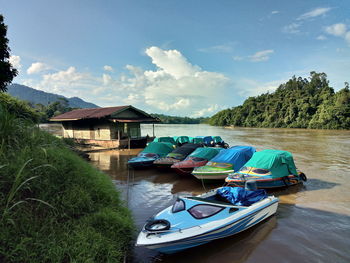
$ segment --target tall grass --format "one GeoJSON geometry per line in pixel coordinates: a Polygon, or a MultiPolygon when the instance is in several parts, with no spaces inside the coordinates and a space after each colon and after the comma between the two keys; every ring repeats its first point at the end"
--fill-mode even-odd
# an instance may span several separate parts
{"type": "Polygon", "coordinates": [[[28,121],[17,117],[0,107],[0,262],[116,262],[121,261],[129,245],[133,232],[133,223],[129,212],[124,206],[112,182],[108,177],[91,166],[67,148],[63,141],[40,130],[28,121]]]}

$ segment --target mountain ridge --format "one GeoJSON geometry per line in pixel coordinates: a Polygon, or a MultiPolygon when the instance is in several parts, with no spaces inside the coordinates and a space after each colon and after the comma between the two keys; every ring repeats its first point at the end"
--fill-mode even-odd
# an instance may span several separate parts
{"type": "Polygon", "coordinates": [[[28,86],[14,83],[8,86],[8,90],[7,91],[9,94],[22,100],[25,100],[35,104],[42,104],[46,106],[56,101],[60,98],[64,98],[68,100],[69,106],[73,108],[99,108],[99,106],[93,103],[84,101],[84,100],[78,97],[72,97],[68,98],[62,95],[46,92],[29,87],[28,86]]]}

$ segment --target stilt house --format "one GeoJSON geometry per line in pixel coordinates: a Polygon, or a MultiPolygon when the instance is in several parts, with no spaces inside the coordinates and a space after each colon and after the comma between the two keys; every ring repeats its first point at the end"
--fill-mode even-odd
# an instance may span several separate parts
{"type": "Polygon", "coordinates": [[[72,138],[95,144],[104,145],[107,147],[125,147],[129,143],[133,144],[142,140],[140,124],[143,123],[155,123],[161,121],[158,119],[153,117],[147,113],[130,105],[126,106],[121,106],[101,108],[79,109],[68,112],[51,118],[50,121],[58,122],[62,122],[63,134],[63,138],[72,138]]]}

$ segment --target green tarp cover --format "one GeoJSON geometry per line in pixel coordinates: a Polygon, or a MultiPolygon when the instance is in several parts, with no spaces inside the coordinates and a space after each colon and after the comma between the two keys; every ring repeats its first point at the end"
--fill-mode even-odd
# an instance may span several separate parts
{"type": "Polygon", "coordinates": [[[252,157],[244,166],[249,167],[259,168],[266,169],[270,170],[273,178],[275,178],[289,175],[291,174],[298,175],[292,155],[290,152],[278,150],[262,150],[264,151],[255,152],[252,157]]]}
{"type": "Polygon", "coordinates": [[[223,148],[209,148],[199,147],[201,148],[197,148],[194,152],[189,155],[189,157],[194,157],[203,158],[209,160],[216,156],[222,149],[223,148]]]}
{"type": "Polygon", "coordinates": [[[191,142],[197,144],[203,144],[204,142],[203,138],[199,138],[195,137],[196,138],[192,138],[191,142]]]}
{"type": "Polygon", "coordinates": [[[215,136],[213,137],[214,143],[219,143],[223,142],[222,138],[219,136],[215,136]]]}
{"type": "Polygon", "coordinates": [[[174,150],[174,145],[170,143],[164,142],[150,142],[142,152],[147,153],[152,153],[157,154],[162,157],[166,156],[166,155],[174,150]]]}
{"type": "Polygon", "coordinates": [[[191,142],[191,140],[192,138],[188,136],[174,136],[173,139],[175,140],[176,144],[182,144],[191,142]]]}
{"type": "Polygon", "coordinates": [[[166,142],[171,143],[175,145],[176,143],[174,139],[175,138],[169,137],[157,137],[152,141],[155,142],[166,142]]]}

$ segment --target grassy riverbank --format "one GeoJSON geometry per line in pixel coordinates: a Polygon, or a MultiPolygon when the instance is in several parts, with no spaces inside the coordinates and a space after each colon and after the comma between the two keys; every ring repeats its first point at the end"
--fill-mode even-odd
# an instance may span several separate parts
{"type": "Polygon", "coordinates": [[[0,107],[0,262],[115,262],[122,261],[125,252],[129,245],[133,231],[133,223],[128,209],[124,207],[110,178],[94,168],[68,149],[63,141],[45,132],[41,131],[27,119],[20,118],[0,107]]]}

